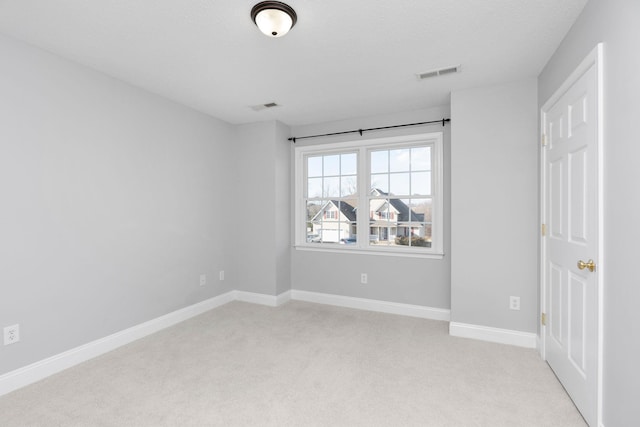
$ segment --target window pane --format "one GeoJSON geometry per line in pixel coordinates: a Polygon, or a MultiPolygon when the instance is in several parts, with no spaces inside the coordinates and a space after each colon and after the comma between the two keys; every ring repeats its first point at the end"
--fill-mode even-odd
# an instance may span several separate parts
{"type": "Polygon", "coordinates": [[[322,222],[317,218],[317,216],[321,209],[323,202],[317,201],[312,202],[307,202],[306,219],[306,239],[307,243],[315,243],[319,242],[320,238],[319,234],[316,231],[317,227],[314,225],[322,222]]]}
{"type": "Polygon", "coordinates": [[[412,199],[406,200],[408,199],[404,199],[400,202],[406,207],[406,214],[403,216],[402,221],[413,222],[424,222],[424,213],[418,210],[417,202],[421,200],[412,199]]]}
{"type": "Polygon", "coordinates": [[[341,175],[355,175],[357,172],[357,157],[356,153],[351,153],[349,154],[345,154],[341,155],[341,175]]]}
{"type": "Polygon", "coordinates": [[[417,216],[417,221],[422,221],[426,222],[431,223],[432,219],[432,199],[412,199],[410,202],[410,207],[418,217],[417,216]]]}
{"type": "Polygon", "coordinates": [[[332,177],[330,178],[324,178],[323,193],[323,197],[339,197],[340,183],[340,177],[332,177]]]}
{"type": "Polygon", "coordinates": [[[424,228],[422,229],[424,230],[422,235],[424,238],[425,242],[424,247],[428,247],[430,248],[432,244],[432,227],[430,223],[424,223],[419,225],[424,228]]]}
{"type": "Polygon", "coordinates": [[[371,173],[384,173],[388,172],[388,149],[383,151],[375,151],[371,152],[371,173]]]}
{"type": "Polygon", "coordinates": [[[389,193],[397,195],[410,195],[410,173],[397,173],[395,174],[390,174],[390,182],[389,193]]]}
{"type": "Polygon", "coordinates": [[[338,176],[340,173],[340,155],[332,155],[330,156],[324,156],[324,167],[323,172],[324,176],[338,176]]]}
{"type": "Polygon", "coordinates": [[[348,245],[356,244],[357,240],[357,230],[356,226],[357,222],[357,210],[355,206],[345,201],[339,201],[339,209],[340,215],[338,219],[340,220],[339,227],[340,227],[338,243],[348,245]]]}
{"type": "Polygon", "coordinates": [[[382,245],[386,245],[395,238],[395,225],[397,221],[397,212],[394,208],[389,199],[376,198],[369,201],[369,228],[370,226],[369,235],[370,235],[369,244],[382,245]]]}
{"type": "Polygon", "coordinates": [[[343,176],[341,179],[341,187],[340,196],[345,197],[353,195],[357,195],[357,176],[343,176]]]}
{"type": "Polygon", "coordinates": [[[422,199],[395,199],[395,205],[402,213],[397,224],[397,233],[393,243],[397,246],[418,247],[426,248],[431,246],[430,230],[425,222],[426,210],[430,208],[430,200],[422,199]]]}
{"type": "Polygon", "coordinates": [[[412,172],[411,175],[411,195],[431,195],[431,172],[412,172]]]}
{"type": "Polygon", "coordinates": [[[388,194],[389,188],[389,174],[371,174],[371,189],[376,189],[388,194]]]}
{"type": "Polygon", "coordinates": [[[417,148],[411,148],[411,171],[431,171],[431,152],[430,147],[419,147],[417,148]]]}
{"type": "Polygon", "coordinates": [[[332,243],[355,244],[356,240],[356,221],[357,223],[356,209],[348,203],[339,201],[323,201],[320,206],[314,205],[313,209],[317,209],[317,212],[311,221],[307,230],[307,241],[315,243],[332,243]]]}
{"type": "Polygon", "coordinates": [[[425,236],[426,224],[422,223],[400,223],[398,228],[399,232],[395,240],[395,244],[399,246],[406,246],[420,248],[427,248],[431,247],[430,233],[428,238],[425,236]]]}
{"type": "MultiPolygon", "coordinates": [[[[307,202],[307,211],[306,218],[308,222],[310,222],[316,219],[316,217],[320,211],[322,206],[324,202],[318,201],[314,201],[310,202],[307,202]]],[[[310,227],[310,223],[308,223],[307,226],[310,227]]]]}
{"type": "Polygon", "coordinates": [[[312,198],[318,197],[322,197],[322,178],[310,178],[308,180],[307,193],[307,197],[312,198]]]}
{"type": "Polygon", "coordinates": [[[410,149],[399,149],[397,150],[390,150],[389,154],[390,158],[390,172],[408,172],[410,169],[410,149]]]}
{"type": "Polygon", "coordinates": [[[307,177],[317,177],[322,176],[322,156],[316,156],[312,157],[307,157],[307,177]]]}

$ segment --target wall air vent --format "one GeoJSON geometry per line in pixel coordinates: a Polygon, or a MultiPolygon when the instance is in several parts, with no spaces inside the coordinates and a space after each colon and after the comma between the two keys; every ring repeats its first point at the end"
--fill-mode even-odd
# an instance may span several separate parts
{"type": "Polygon", "coordinates": [[[257,105],[251,106],[250,108],[255,111],[260,111],[266,109],[277,107],[280,106],[276,103],[274,102],[270,102],[268,103],[257,105]]]}
{"type": "Polygon", "coordinates": [[[429,78],[449,74],[460,72],[461,66],[457,65],[458,66],[453,66],[442,68],[421,73],[417,74],[418,79],[420,80],[429,78]]]}

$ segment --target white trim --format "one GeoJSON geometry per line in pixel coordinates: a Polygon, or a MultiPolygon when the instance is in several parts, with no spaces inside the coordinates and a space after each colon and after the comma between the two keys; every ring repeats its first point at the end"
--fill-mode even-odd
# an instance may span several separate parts
{"type": "Polygon", "coordinates": [[[276,296],[276,306],[279,306],[284,304],[290,301],[291,299],[291,295],[292,291],[288,290],[276,296]]]}
{"type": "Polygon", "coordinates": [[[455,322],[451,322],[449,328],[449,332],[451,336],[474,339],[491,342],[535,349],[537,344],[537,334],[485,326],[461,323],[455,322]]]}
{"type": "Polygon", "coordinates": [[[594,50],[593,55],[596,66],[598,98],[599,99],[597,116],[598,136],[598,186],[598,217],[599,219],[598,254],[600,265],[598,272],[598,338],[597,387],[597,407],[596,422],[601,425],[603,424],[604,362],[604,288],[605,279],[604,273],[606,269],[605,239],[604,234],[605,227],[604,194],[604,159],[605,155],[604,144],[604,59],[604,47],[603,43],[599,43],[594,50]]]}
{"type": "Polygon", "coordinates": [[[276,296],[234,290],[167,314],[66,351],[7,373],[0,375],[0,396],[6,394],[120,347],[186,320],[233,301],[240,301],[276,307],[292,300],[298,300],[339,306],[430,319],[448,321],[450,316],[450,310],[429,307],[349,297],[294,290],[284,292],[276,296]]]}
{"type": "Polygon", "coordinates": [[[365,255],[379,255],[412,258],[432,259],[441,260],[444,258],[444,254],[434,253],[420,253],[416,251],[386,250],[378,248],[366,249],[355,249],[345,248],[338,244],[330,247],[325,247],[326,244],[321,247],[299,246],[294,246],[295,250],[314,252],[339,253],[347,253],[365,255]]]}
{"type": "Polygon", "coordinates": [[[235,300],[251,303],[273,307],[276,307],[290,300],[290,291],[287,291],[277,296],[236,290],[234,292],[235,296],[235,300]]]}
{"type": "Polygon", "coordinates": [[[415,317],[434,320],[446,321],[450,321],[450,310],[446,309],[437,308],[376,300],[351,297],[298,290],[291,290],[291,299],[296,300],[349,308],[415,317]]]}
{"type": "Polygon", "coordinates": [[[40,380],[71,367],[96,357],[139,339],[228,303],[236,299],[235,290],[226,293],[181,309],[88,343],[7,373],[0,376],[0,396],[40,380]]]}

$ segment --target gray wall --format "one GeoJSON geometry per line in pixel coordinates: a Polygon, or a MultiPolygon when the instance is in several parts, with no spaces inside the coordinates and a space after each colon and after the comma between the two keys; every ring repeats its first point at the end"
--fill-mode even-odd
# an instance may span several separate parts
{"type": "Polygon", "coordinates": [[[230,161],[232,129],[229,125],[21,43],[0,36],[0,195],[0,327],[20,323],[22,342],[0,348],[0,374],[75,347],[230,290],[230,283],[217,281],[217,271],[230,263],[225,225],[226,215],[221,201],[228,198],[225,187],[233,167],[230,161]],[[209,284],[199,287],[199,274],[208,274],[209,284]]]}
{"type": "Polygon", "coordinates": [[[274,225],[275,239],[276,271],[276,294],[280,294],[291,289],[291,267],[292,213],[292,195],[291,182],[292,166],[290,154],[291,142],[287,140],[290,135],[290,127],[278,122],[276,124],[274,146],[275,144],[275,183],[274,187],[275,195],[275,206],[276,216],[274,225]]]}
{"type": "Polygon", "coordinates": [[[640,296],[640,287],[638,279],[638,243],[640,239],[640,192],[637,187],[640,182],[638,130],[634,128],[640,116],[640,57],[637,52],[640,41],[640,2],[633,0],[591,0],[539,77],[539,101],[540,107],[598,42],[604,42],[604,256],[600,263],[604,276],[604,397],[603,423],[608,427],[637,425],[640,419],[640,407],[637,400],[640,395],[640,371],[637,366],[640,359],[640,312],[637,307],[640,296]]]}
{"type": "MultiPolygon", "coordinates": [[[[371,138],[439,131],[444,131],[444,162],[445,178],[444,182],[445,254],[444,259],[440,260],[371,255],[313,252],[297,250],[292,250],[292,285],[293,289],[410,304],[449,309],[450,305],[450,225],[448,219],[450,215],[449,200],[450,168],[450,139],[449,126],[433,125],[378,132],[365,133],[364,138],[371,138]],[[368,285],[360,284],[360,273],[368,273],[368,285]]],[[[305,126],[292,128],[292,135],[301,136],[365,128],[435,120],[449,117],[449,107],[441,107],[432,109],[305,126]]],[[[352,140],[354,135],[340,136],[299,141],[295,144],[306,145],[352,140]]],[[[355,138],[361,137],[355,133],[355,138]]]]}
{"type": "Polygon", "coordinates": [[[451,210],[452,243],[451,263],[451,321],[529,332],[537,331],[538,289],[538,215],[537,86],[534,79],[509,84],[454,92],[451,98],[452,124],[452,179],[451,210]],[[509,296],[520,296],[522,310],[514,311],[509,309],[509,296]]]}
{"type": "Polygon", "coordinates": [[[233,237],[233,270],[231,278],[233,285],[239,290],[273,296],[290,289],[290,235],[291,229],[290,178],[290,143],[288,139],[289,128],[278,122],[265,122],[237,126],[234,135],[235,152],[232,160],[234,181],[232,187],[234,193],[229,201],[228,212],[228,221],[223,225],[231,230],[233,237]]]}

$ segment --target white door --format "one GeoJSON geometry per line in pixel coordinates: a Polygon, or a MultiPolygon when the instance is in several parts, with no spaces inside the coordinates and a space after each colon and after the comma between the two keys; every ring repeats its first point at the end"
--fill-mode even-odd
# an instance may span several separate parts
{"type": "Polygon", "coordinates": [[[599,50],[595,50],[593,61],[587,61],[543,108],[542,115],[545,144],[542,156],[543,178],[543,220],[546,230],[543,240],[543,305],[546,315],[546,325],[543,329],[544,337],[544,356],[589,425],[596,426],[598,414],[598,389],[600,322],[600,304],[599,300],[600,222],[599,210],[600,202],[600,119],[599,50]]]}

